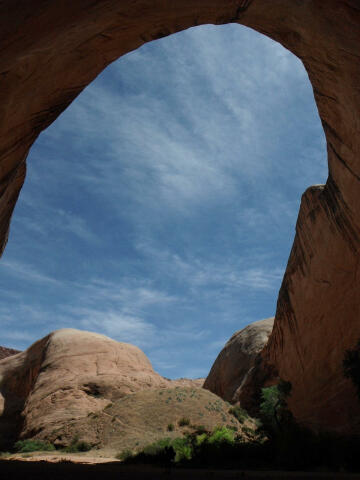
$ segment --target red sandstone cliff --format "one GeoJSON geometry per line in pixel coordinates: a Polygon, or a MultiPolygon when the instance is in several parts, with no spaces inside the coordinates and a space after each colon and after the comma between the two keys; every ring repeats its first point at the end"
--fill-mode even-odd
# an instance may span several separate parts
{"type": "Polygon", "coordinates": [[[327,186],[310,187],[303,196],[296,231],[295,239],[279,295],[274,330],[262,354],[264,362],[276,366],[280,378],[291,381],[294,390],[288,404],[298,421],[316,430],[332,429],[341,432],[360,432],[360,409],[353,385],[343,376],[342,365],[345,350],[354,347],[360,337],[360,322],[356,321],[359,311],[359,281],[358,256],[359,240],[358,231],[351,212],[347,207],[336,184],[329,179],[327,186]]]}

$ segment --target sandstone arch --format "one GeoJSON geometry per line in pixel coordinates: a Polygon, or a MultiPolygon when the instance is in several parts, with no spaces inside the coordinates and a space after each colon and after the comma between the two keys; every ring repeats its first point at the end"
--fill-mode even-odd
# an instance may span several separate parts
{"type": "Polygon", "coordinates": [[[293,383],[292,409],[298,419],[315,428],[324,427],[348,431],[354,429],[354,419],[360,421],[360,411],[350,384],[341,376],[341,361],[344,349],[351,347],[360,335],[358,282],[359,278],[358,260],[360,219],[359,204],[360,182],[360,94],[359,90],[360,0],[354,0],[121,0],[54,0],[50,3],[46,0],[4,0],[0,6],[0,96],[0,244],[3,251],[7,240],[10,218],[25,176],[25,163],[28,150],[37,137],[109,63],[146,42],[193,26],[208,23],[221,24],[235,22],[251,27],[281,43],[302,60],[308,72],[327,139],[329,168],[329,178],[326,186],[310,188],[303,196],[294,244],[280,292],[274,330],[263,356],[265,360],[275,365],[280,375],[293,383]]]}

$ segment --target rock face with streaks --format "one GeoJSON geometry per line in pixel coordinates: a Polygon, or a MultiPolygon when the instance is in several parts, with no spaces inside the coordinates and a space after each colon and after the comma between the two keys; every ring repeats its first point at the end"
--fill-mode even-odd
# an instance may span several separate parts
{"type": "Polygon", "coordinates": [[[331,429],[342,433],[360,433],[360,409],[353,385],[343,375],[342,364],[345,350],[354,347],[360,337],[360,323],[355,318],[359,312],[360,300],[359,295],[358,228],[336,184],[330,178],[326,186],[311,187],[303,194],[296,230],[295,240],[279,295],[274,330],[262,354],[264,363],[276,366],[279,377],[292,382],[293,392],[288,403],[297,421],[317,430],[331,429]]]}
{"type": "Polygon", "coordinates": [[[326,185],[309,189],[303,196],[294,243],[280,293],[273,332],[262,356],[264,367],[271,364],[281,377],[292,382],[293,388],[290,404],[296,419],[315,429],[329,429],[341,431],[359,431],[360,409],[350,382],[343,379],[341,366],[344,350],[352,347],[360,336],[359,308],[360,188],[360,99],[359,84],[360,0],[228,0],[174,0],[168,3],[161,0],[109,0],[98,2],[83,0],[72,2],[37,0],[4,0],[0,6],[0,175],[0,246],[5,247],[11,215],[25,176],[27,153],[35,139],[110,62],[147,42],[193,26],[208,23],[221,24],[235,22],[251,27],[279,42],[301,59],[308,73],[326,136],[328,153],[329,175],[326,185]]]}
{"type": "Polygon", "coordinates": [[[35,435],[41,432],[44,437],[58,425],[65,424],[101,410],[112,401],[140,390],[173,386],[187,386],[200,387],[199,382],[186,379],[172,381],[162,377],[154,371],[146,355],[138,348],[130,344],[118,342],[99,334],[71,329],[63,329],[51,333],[35,343],[25,351],[0,361],[0,437],[8,439],[20,435],[26,437],[35,435]]]}
{"type": "Polygon", "coordinates": [[[257,357],[264,347],[273,328],[274,318],[267,319],[255,322],[247,326],[243,329],[233,334],[217,357],[204,383],[204,387],[224,399],[232,403],[237,403],[241,395],[241,391],[243,386],[246,382],[254,366],[257,357]]]}

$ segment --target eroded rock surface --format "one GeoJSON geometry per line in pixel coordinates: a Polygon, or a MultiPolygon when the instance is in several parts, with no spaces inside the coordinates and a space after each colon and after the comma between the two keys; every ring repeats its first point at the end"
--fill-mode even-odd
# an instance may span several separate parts
{"type": "Polygon", "coordinates": [[[1,360],[7,357],[14,355],[18,353],[20,353],[20,351],[14,349],[1,346],[0,347],[0,360],[1,360]]]}
{"type": "Polygon", "coordinates": [[[204,387],[224,399],[232,403],[237,403],[240,397],[242,388],[253,368],[256,357],[262,350],[267,342],[273,328],[274,318],[267,319],[255,322],[247,326],[233,335],[226,344],[217,357],[204,383],[204,387]]]}
{"type": "Polygon", "coordinates": [[[280,293],[274,329],[263,357],[264,364],[273,365],[281,377],[292,382],[293,391],[290,403],[296,418],[311,427],[347,431],[360,430],[360,409],[351,384],[343,379],[341,366],[344,350],[353,347],[360,335],[359,256],[360,240],[360,93],[359,89],[360,67],[360,0],[315,0],[299,1],[279,0],[176,0],[169,2],[158,0],[108,0],[100,2],[81,0],[74,2],[35,0],[6,0],[0,3],[0,96],[0,246],[5,247],[11,215],[25,176],[27,153],[35,139],[110,62],[147,42],[193,26],[208,23],[221,24],[235,22],[251,27],[279,42],[302,60],[309,76],[326,136],[328,151],[329,177],[325,186],[309,189],[303,198],[294,245],[280,293]]]}
{"type": "Polygon", "coordinates": [[[178,382],[165,379],[154,371],[146,355],[138,348],[130,344],[118,342],[99,334],[71,329],[62,329],[54,332],[33,344],[30,348],[23,352],[0,361],[0,434],[9,438],[16,435],[31,436],[41,433],[45,437],[60,425],[69,423],[101,410],[111,402],[128,394],[147,389],[173,387],[178,385],[198,387],[199,381],[183,379],[178,382]]]}

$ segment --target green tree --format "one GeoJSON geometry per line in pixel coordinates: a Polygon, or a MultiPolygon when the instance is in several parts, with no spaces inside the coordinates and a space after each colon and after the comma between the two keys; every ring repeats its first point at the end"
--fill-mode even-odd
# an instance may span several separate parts
{"type": "Polygon", "coordinates": [[[261,419],[268,433],[278,433],[282,431],[285,424],[288,423],[292,416],[287,407],[287,403],[286,401],[291,392],[291,383],[286,381],[281,380],[278,385],[275,385],[270,387],[262,388],[260,409],[261,419]]]}

